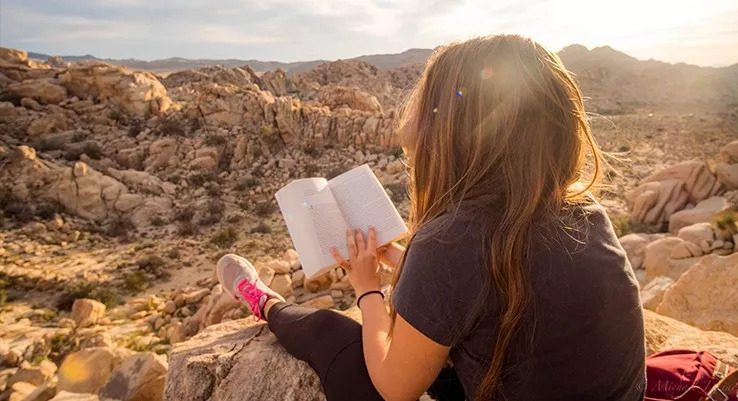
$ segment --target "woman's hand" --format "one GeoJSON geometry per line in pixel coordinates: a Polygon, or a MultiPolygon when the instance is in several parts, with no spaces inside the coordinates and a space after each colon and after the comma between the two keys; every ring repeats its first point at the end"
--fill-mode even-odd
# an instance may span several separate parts
{"type": "Polygon", "coordinates": [[[349,253],[350,263],[343,258],[335,247],[331,249],[332,255],[338,264],[347,271],[348,276],[357,296],[373,290],[379,290],[381,286],[380,283],[380,276],[378,271],[379,263],[376,240],[376,231],[373,227],[369,227],[367,241],[359,229],[347,231],[347,246],[349,253]]]}
{"type": "Polygon", "coordinates": [[[406,250],[406,248],[401,245],[397,244],[395,241],[385,246],[381,247],[377,250],[379,262],[393,270],[397,269],[399,266],[403,256],[406,250]]]}

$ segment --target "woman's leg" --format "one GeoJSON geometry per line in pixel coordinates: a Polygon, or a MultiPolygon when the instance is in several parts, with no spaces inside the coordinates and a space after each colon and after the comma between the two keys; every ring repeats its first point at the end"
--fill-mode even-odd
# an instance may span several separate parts
{"type": "Polygon", "coordinates": [[[308,363],[316,372],[321,381],[328,401],[349,400],[383,400],[372,383],[365,365],[362,346],[361,325],[353,320],[332,310],[316,309],[280,302],[276,303],[270,302],[265,308],[269,327],[284,348],[292,355],[308,363]]]}

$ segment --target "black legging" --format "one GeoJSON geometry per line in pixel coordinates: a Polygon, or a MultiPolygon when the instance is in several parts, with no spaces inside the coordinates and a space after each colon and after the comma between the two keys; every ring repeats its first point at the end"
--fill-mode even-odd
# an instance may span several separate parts
{"type": "MultiPolygon", "coordinates": [[[[357,400],[383,400],[372,383],[366,367],[363,354],[361,325],[354,320],[332,310],[309,308],[281,302],[272,306],[267,317],[269,327],[286,351],[295,357],[308,363],[316,372],[321,382],[328,401],[357,400]]],[[[463,391],[453,369],[444,369],[428,391],[438,401],[451,401],[464,400],[463,391]]]]}

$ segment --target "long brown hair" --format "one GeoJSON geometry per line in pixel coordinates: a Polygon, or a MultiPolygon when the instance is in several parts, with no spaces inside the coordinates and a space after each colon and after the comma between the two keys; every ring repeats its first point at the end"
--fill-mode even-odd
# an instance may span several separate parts
{"type": "MultiPolygon", "coordinates": [[[[476,400],[490,399],[501,390],[501,377],[505,364],[506,351],[518,334],[527,313],[531,311],[531,289],[525,265],[536,224],[545,221],[557,221],[570,203],[586,200],[585,194],[596,182],[602,169],[602,156],[589,129],[580,90],[557,56],[532,40],[514,35],[500,35],[472,39],[441,48],[434,53],[400,114],[398,128],[408,159],[411,204],[409,221],[411,246],[416,234],[426,223],[458,207],[462,200],[483,207],[496,217],[479,221],[484,226],[486,258],[491,277],[488,287],[500,302],[500,321],[492,349],[490,368],[476,391],[476,400]]],[[[395,285],[402,272],[403,261],[394,276],[395,285]]],[[[393,323],[397,312],[391,309],[393,323]]]]}

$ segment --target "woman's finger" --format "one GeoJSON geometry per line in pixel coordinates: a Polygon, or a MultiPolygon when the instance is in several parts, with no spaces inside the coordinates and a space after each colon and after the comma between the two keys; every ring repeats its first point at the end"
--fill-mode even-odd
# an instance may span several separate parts
{"type": "Polygon", "coordinates": [[[356,235],[356,239],[357,247],[360,253],[366,249],[366,246],[363,234],[360,229],[356,229],[355,231],[356,235]]]}
{"type": "Polygon", "coordinates": [[[349,252],[349,257],[352,261],[357,256],[358,252],[358,251],[353,231],[348,229],[346,233],[347,237],[347,245],[349,252]]]}
{"type": "Polygon", "coordinates": [[[339,252],[335,247],[331,247],[330,250],[331,254],[335,260],[337,264],[346,270],[348,270],[350,266],[349,262],[345,260],[339,252]]]}
{"type": "Polygon", "coordinates": [[[374,227],[370,226],[368,230],[368,234],[367,249],[376,254],[377,251],[377,247],[376,242],[377,242],[376,235],[376,231],[374,227]]]}

